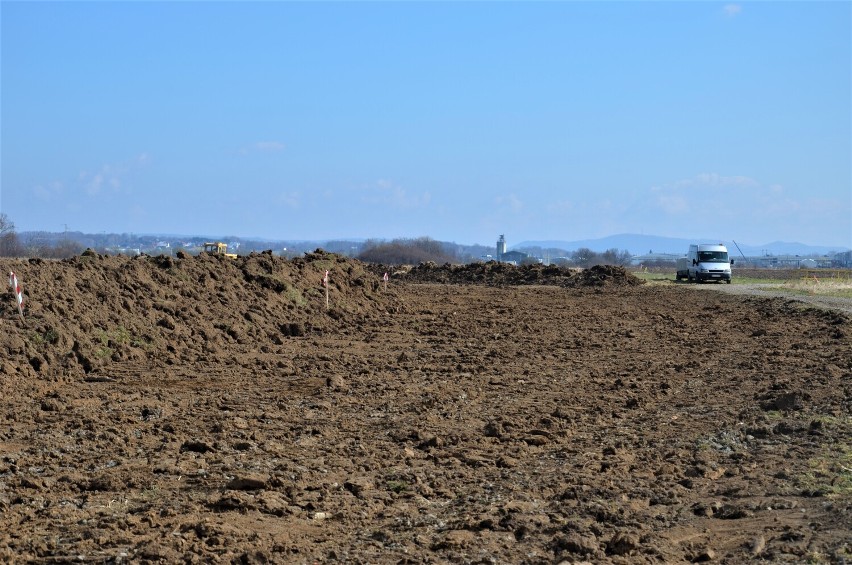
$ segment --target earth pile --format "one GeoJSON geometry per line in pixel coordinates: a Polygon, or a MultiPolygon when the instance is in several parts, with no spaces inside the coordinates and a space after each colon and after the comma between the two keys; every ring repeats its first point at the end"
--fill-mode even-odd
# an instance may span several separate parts
{"type": "Polygon", "coordinates": [[[642,280],[636,277],[621,266],[599,265],[584,270],[541,264],[516,266],[511,264],[493,262],[458,265],[445,264],[441,266],[428,262],[399,273],[402,279],[423,283],[466,284],[481,284],[491,286],[545,285],[574,288],[591,287],[612,287],[635,286],[643,284],[642,280]]]}
{"type": "Polygon", "coordinates": [[[96,372],[110,364],[145,360],[173,364],[210,361],[228,361],[234,351],[258,350],[281,343],[289,337],[315,334],[359,324],[367,317],[385,314],[393,291],[384,291],[377,277],[365,269],[364,264],[320,250],[289,261],[267,251],[233,259],[204,253],[194,256],[178,252],[178,256],[102,256],[88,250],[81,256],[59,262],[38,259],[3,261],[6,272],[14,270],[23,281],[25,300],[25,323],[18,322],[14,300],[3,300],[0,309],[6,327],[0,339],[7,354],[3,373],[77,376],[96,372]],[[327,309],[322,277],[329,270],[329,305],[327,309]]]}

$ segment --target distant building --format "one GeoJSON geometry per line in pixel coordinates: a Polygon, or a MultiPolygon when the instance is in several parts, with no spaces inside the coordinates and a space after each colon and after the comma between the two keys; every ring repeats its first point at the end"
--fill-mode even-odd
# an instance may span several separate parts
{"type": "Polygon", "coordinates": [[[835,254],[832,260],[832,265],[836,267],[852,267],[852,251],[843,252],[835,254]]]}
{"type": "Polygon", "coordinates": [[[496,244],[496,253],[495,257],[486,256],[499,262],[503,262],[515,264],[520,264],[520,262],[529,257],[529,254],[518,251],[506,251],[506,241],[505,236],[501,234],[496,244]]]}
{"type": "Polygon", "coordinates": [[[630,261],[632,265],[639,265],[651,263],[676,263],[677,259],[684,256],[683,254],[661,253],[654,253],[650,250],[648,254],[638,255],[633,256],[630,261]]]}
{"type": "Polygon", "coordinates": [[[522,252],[516,251],[503,252],[501,262],[507,262],[516,264],[520,264],[521,262],[529,257],[529,254],[522,252]]]}
{"type": "Polygon", "coordinates": [[[739,266],[749,266],[759,268],[784,269],[844,267],[842,262],[837,261],[837,255],[834,258],[825,256],[821,257],[804,257],[796,255],[764,255],[762,256],[751,256],[739,258],[735,258],[739,266]]]}

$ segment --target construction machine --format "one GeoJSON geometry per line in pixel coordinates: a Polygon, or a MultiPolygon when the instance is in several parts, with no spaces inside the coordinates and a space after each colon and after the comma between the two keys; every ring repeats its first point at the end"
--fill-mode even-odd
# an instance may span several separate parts
{"type": "Polygon", "coordinates": [[[203,246],[203,250],[208,253],[216,255],[224,255],[224,256],[232,259],[236,259],[238,255],[231,253],[227,253],[227,249],[228,245],[223,242],[205,242],[203,246]]]}

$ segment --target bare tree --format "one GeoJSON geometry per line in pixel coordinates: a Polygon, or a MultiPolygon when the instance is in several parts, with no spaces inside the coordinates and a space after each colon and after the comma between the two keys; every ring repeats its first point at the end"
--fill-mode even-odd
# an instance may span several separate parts
{"type": "Polygon", "coordinates": [[[14,224],[5,213],[0,213],[0,256],[13,257],[22,255],[23,250],[18,239],[14,224]]]}
{"type": "Polygon", "coordinates": [[[570,255],[573,263],[581,267],[588,268],[594,265],[608,265],[623,266],[629,264],[632,256],[629,251],[613,248],[609,249],[602,253],[598,253],[588,248],[579,248],[570,255]]]}
{"type": "Polygon", "coordinates": [[[83,246],[80,243],[69,240],[65,240],[60,242],[59,242],[50,249],[48,257],[60,259],[67,259],[81,254],[84,250],[83,246]]]}
{"type": "Polygon", "coordinates": [[[458,260],[447,252],[441,243],[426,237],[414,239],[396,239],[390,242],[384,242],[376,240],[368,240],[357,257],[360,260],[366,262],[396,265],[403,264],[416,264],[429,261],[437,263],[454,263],[458,260]]]}
{"type": "Polygon", "coordinates": [[[597,254],[589,248],[579,248],[572,253],[571,256],[572,261],[578,266],[586,268],[592,266],[597,258],[597,254]]]}
{"type": "Polygon", "coordinates": [[[600,255],[599,260],[603,264],[610,265],[623,266],[629,264],[632,255],[626,250],[619,250],[615,248],[611,248],[600,255]]]}

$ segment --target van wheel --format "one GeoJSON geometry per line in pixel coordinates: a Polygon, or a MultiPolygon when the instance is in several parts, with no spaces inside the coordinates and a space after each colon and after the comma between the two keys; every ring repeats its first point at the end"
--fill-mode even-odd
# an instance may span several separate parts
{"type": "Polygon", "coordinates": [[[728,284],[731,284],[732,280],[731,282],[731,279],[729,279],[725,282],[728,284]]]}

